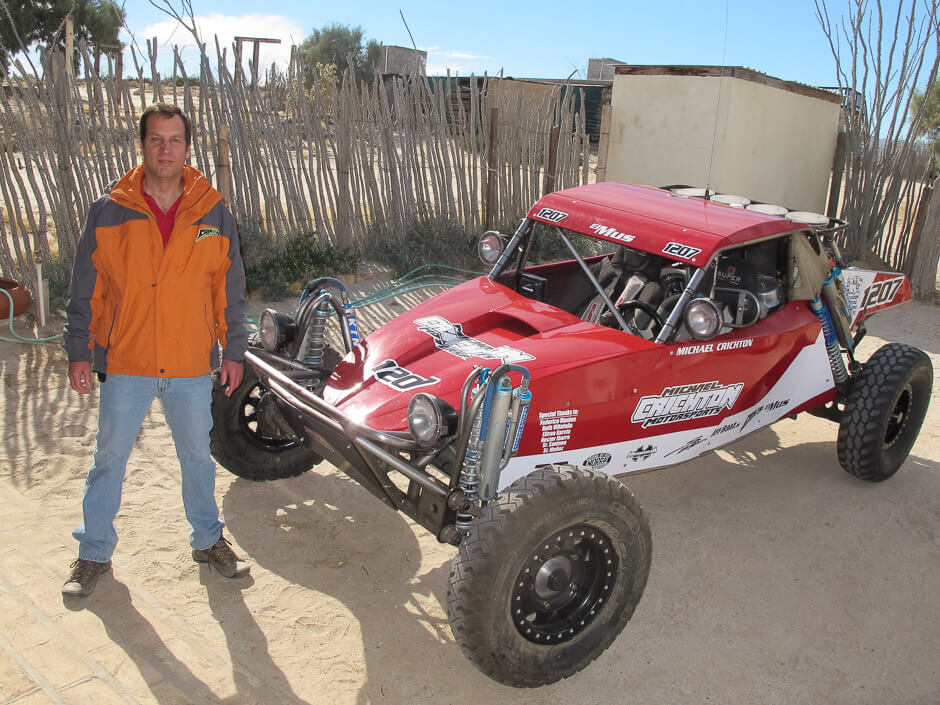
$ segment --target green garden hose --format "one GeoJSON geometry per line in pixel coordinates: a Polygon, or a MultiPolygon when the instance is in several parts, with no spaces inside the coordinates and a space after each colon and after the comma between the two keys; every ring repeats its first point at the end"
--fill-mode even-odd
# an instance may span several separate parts
{"type": "Polygon", "coordinates": [[[8,323],[10,333],[14,336],[12,339],[0,336],[0,340],[7,342],[21,342],[33,344],[42,344],[49,345],[53,341],[63,338],[62,333],[46,337],[28,338],[18,335],[13,328],[13,317],[14,304],[12,295],[5,289],[0,290],[9,300],[8,323]]]}

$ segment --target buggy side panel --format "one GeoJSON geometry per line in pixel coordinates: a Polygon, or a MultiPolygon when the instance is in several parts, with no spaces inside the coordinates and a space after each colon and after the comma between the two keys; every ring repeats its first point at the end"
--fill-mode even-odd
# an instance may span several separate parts
{"type": "MultiPolygon", "coordinates": [[[[791,414],[829,402],[835,393],[823,335],[818,324],[809,323],[767,335],[765,340],[774,343],[764,356],[756,351],[763,347],[755,336],[723,336],[702,344],[688,342],[670,345],[664,364],[634,377],[629,388],[620,391],[619,417],[603,419],[589,408],[556,404],[557,408],[531,409],[522,448],[531,450],[512,459],[500,477],[501,488],[539,466],[550,463],[584,464],[610,474],[643,471],[688,460],[712,449],[721,447],[791,414]]],[[[800,320],[806,304],[794,303],[790,312],[793,322],[800,320]]],[[[617,406],[616,395],[606,403],[617,406]]],[[[767,322],[787,312],[782,311],[770,317],[767,322]]],[[[540,397],[533,385],[535,400],[540,397]]]]}
{"type": "Polygon", "coordinates": [[[908,302],[912,299],[910,283],[906,276],[897,272],[874,271],[853,268],[842,270],[847,299],[852,311],[852,328],[856,327],[859,323],[874,312],[908,302]]]}

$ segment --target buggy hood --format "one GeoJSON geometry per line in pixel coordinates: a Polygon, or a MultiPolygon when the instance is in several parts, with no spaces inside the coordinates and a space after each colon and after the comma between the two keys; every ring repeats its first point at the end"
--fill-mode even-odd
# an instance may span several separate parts
{"type": "Polygon", "coordinates": [[[504,362],[526,366],[534,381],[591,361],[622,355],[632,348],[648,349],[654,344],[587,322],[547,304],[530,300],[483,276],[460,285],[426,301],[373,332],[347,355],[330,377],[322,397],[359,421],[384,430],[406,430],[408,403],[415,393],[425,392],[438,397],[458,408],[462,384],[477,365],[492,369],[504,362]]]}

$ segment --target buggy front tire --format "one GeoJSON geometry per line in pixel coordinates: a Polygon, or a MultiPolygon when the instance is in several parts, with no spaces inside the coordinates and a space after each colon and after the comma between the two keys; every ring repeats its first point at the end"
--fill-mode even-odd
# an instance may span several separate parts
{"type": "Polygon", "coordinates": [[[448,614],[453,635],[466,656],[488,677],[514,687],[537,687],[565,678],[586,667],[614,641],[634,612],[646,584],[651,560],[651,537],[648,523],[633,495],[621,482],[589,468],[570,466],[546,466],[516,481],[485,507],[482,516],[474,521],[454,560],[448,588],[448,614]]]}
{"type": "Polygon", "coordinates": [[[910,346],[892,343],[882,347],[864,364],[847,399],[840,425],[837,446],[840,465],[848,472],[864,480],[875,482],[887,479],[897,471],[908,456],[923,423],[931,396],[933,372],[929,357],[923,352],[910,346]]]}
{"type": "Polygon", "coordinates": [[[212,403],[213,426],[210,432],[210,446],[212,454],[220,464],[235,475],[254,481],[276,480],[303,474],[323,459],[302,443],[300,439],[284,430],[285,423],[278,423],[279,412],[274,404],[273,395],[258,378],[251,365],[245,363],[243,381],[228,398],[219,380],[219,372],[213,374],[212,403]]]}

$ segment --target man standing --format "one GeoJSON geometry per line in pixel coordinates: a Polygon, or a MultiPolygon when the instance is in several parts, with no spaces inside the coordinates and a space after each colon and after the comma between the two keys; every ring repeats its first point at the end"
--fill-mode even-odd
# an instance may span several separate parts
{"type": "Polygon", "coordinates": [[[142,112],[139,128],[144,163],[128,171],[90,210],[75,254],[65,337],[70,385],[82,395],[91,392],[93,371],[100,381],[99,419],[93,462],[86,480],[83,501],[84,522],[73,531],[80,549],[62,593],[70,595],[90,595],[100,575],[110,569],[117,538],[113,522],[119,508],[126,464],[140,428],[155,397],[160,397],[181,467],[183,504],[190,525],[189,538],[194,560],[213,566],[229,578],[246,573],[249,567],[236,556],[225,539],[215,497],[215,466],[208,450],[211,421],[211,370],[217,363],[218,342],[223,346],[220,380],[229,395],[241,383],[248,336],[242,322],[244,277],[235,224],[220,195],[199,171],[185,164],[190,155],[191,124],[177,106],[157,103],[142,112]]]}

